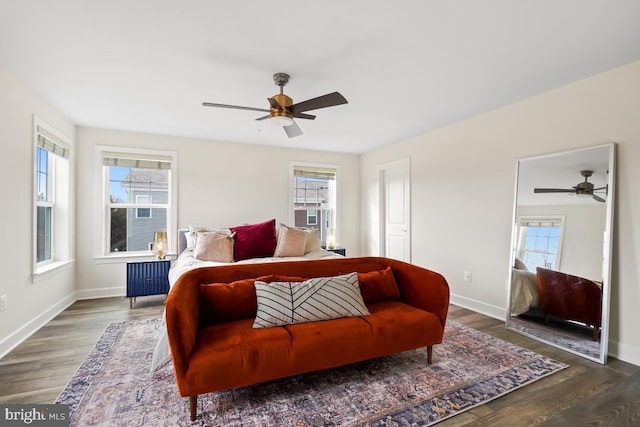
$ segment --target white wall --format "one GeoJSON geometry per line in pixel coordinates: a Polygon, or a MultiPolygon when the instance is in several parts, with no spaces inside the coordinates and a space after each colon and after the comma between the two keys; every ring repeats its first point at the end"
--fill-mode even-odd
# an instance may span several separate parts
{"type": "Polygon", "coordinates": [[[79,146],[78,171],[78,192],[80,202],[77,209],[78,255],[78,291],[81,298],[124,294],[126,283],[125,262],[104,264],[94,259],[95,229],[100,226],[95,216],[94,205],[97,186],[95,176],[95,145],[108,145],[178,151],[178,228],[185,228],[190,224],[205,226],[227,227],[247,223],[256,223],[272,218],[285,224],[289,223],[289,161],[333,164],[338,165],[340,185],[338,203],[340,214],[338,220],[341,231],[338,243],[347,248],[348,255],[356,256],[360,254],[360,156],[354,155],[228,143],[80,127],[76,133],[79,146]]]}
{"type": "Polygon", "coordinates": [[[606,204],[593,201],[592,204],[548,206],[518,206],[518,214],[522,216],[556,216],[561,215],[565,217],[560,263],[558,270],[563,272],[597,281],[602,281],[603,240],[605,228],[606,214],[606,204]]]}
{"type": "MultiPolygon", "coordinates": [[[[0,269],[2,276],[0,283],[0,295],[7,295],[7,310],[0,313],[0,357],[73,301],[75,282],[75,266],[71,265],[67,268],[49,275],[36,283],[32,283],[32,233],[34,155],[33,136],[33,118],[34,114],[73,140],[75,133],[75,126],[48,104],[31,89],[0,67],[0,144],[2,156],[2,166],[0,170],[0,197],[2,205],[0,209],[0,234],[2,241],[0,252],[0,269]]],[[[75,197],[73,188],[71,200],[72,209],[75,197]]],[[[72,156],[71,172],[73,177],[74,165],[72,156]]]]}
{"type": "Polygon", "coordinates": [[[451,285],[452,301],[504,319],[507,296],[508,262],[513,204],[516,159],[531,156],[613,142],[618,142],[618,158],[612,294],[609,353],[640,366],[640,335],[636,332],[640,319],[640,262],[640,228],[634,218],[640,217],[640,192],[636,189],[640,178],[640,62],[636,62],[429,133],[383,147],[362,156],[362,246],[364,254],[377,254],[378,243],[377,192],[376,165],[403,157],[411,157],[412,226],[413,262],[443,273],[451,285]],[[472,283],[463,283],[463,270],[472,271],[472,283]]]}

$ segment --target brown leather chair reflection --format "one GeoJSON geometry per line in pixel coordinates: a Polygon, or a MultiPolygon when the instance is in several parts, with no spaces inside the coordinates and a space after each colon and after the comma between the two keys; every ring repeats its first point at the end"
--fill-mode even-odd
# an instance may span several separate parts
{"type": "Polygon", "coordinates": [[[597,341],[601,325],[602,309],[602,288],[600,284],[588,279],[538,267],[536,270],[540,307],[544,315],[546,325],[550,314],[568,320],[581,322],[593,328],[593,340],[597,341]]]}

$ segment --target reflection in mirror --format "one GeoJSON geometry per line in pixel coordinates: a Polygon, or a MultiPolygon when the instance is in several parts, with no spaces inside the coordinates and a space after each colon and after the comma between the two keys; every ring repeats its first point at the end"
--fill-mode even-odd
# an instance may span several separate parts
{"type": "Polygon", "coordinates": [[[605,363],[607,350],[612,228],[613,212],[615,143],[605,145],[518,160],[517,165],[510,271],[510,288],[506,328],[597,362],[605,363]]]}

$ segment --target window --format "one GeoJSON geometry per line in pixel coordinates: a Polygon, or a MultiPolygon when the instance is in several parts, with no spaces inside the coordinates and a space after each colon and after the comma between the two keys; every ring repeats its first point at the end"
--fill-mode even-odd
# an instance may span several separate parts
{"type": "Polygon", "coordinates": [[[317,225],[317,210],[315,209],[307,209],[307,225],[317,225]]]}
{"type": "Polygon", "coordinates": [[[557,270],[560,264],[562,236],[564,221],[564,217],[547,217],[537,218],[521,217],[518,222],[519,228],[517,250],[518,257],[524,262],[530,271],[535,271],[536,267],[540,267],[548,269],[557,270]]]}
{"type": "Polygon", "coordinates": [[[52,186],[54,178],[51,174],[53,171],[53,155],[50,156],[48,151],[40,147],[36,147],[36,214],[36,259],[37,263],[47,262],[52,260],[52,231],[53,211],[54,207],[52,186]]]}
{"type": "Polygon", "coordinates": [[[38,118],[34,116],[34,138],[35,144],[34,175],[34,245],[33,267],[34,274],[38,274],[60,262],[69,261],[71,248],[69,207],[70,205],[70,168],[69,163],[71,143],[69,139],[38,118]]]}
{"type": "Polygon", "coordinates": [[[176,154],[172,152],[162,152],[153,150],[136,150],[112,147],[98,147],[98,160],[101,170],[101,191],[102,231],[100,255],[112,256],[118,254],[140,254],[149,255],[151,245],[155,231],[167,231],[171,245],[171,241],[176,229],[175,201],[175,176],[176,154]]]}
{"type": "Polygon", "coordinates": [[[336,228],[337,211],[336,207],[337,191],[337,167],[329,165],[301,164],[291,164],[291,186],[292,224],[296,227],[305,227],[318,228],[320,232],[320,239],[323,245],[326,243],[327,232],[328,228],[336,228]]]}
{"type": "MultiPolygon", "coordinates": [[[[151,218],[151,209],[149,208],[137,208],[136,211],[136,218],[151,218]]],[[[151,204],[151,196],[149,195],[136,195],[136,205],[141,204],[151,204]]]]}

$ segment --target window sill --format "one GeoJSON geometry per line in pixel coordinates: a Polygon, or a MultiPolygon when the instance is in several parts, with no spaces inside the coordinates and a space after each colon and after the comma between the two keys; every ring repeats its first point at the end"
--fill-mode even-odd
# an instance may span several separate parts
{"type": "Polygon", "coordinates": [[[52,262],[41,267],[37,268],[36,272],[32,275],[32,283],[37,283],[47,279],[62,271],[64,271],[72,267],[75,263],[75,259],[69,260],[52,262]]]}
{"type": "MultiPolygon", "coordinates": [[[[152,261],[156,260],[155,255],[147,253],[131,253],[127,254],[124,254],[97,256],[94,257],[95,263],[99,265],[102,264],[112,264],[132,262],[143,261],[152,261]]],[[[175,254],[167,254],[165,260],[172,260],[176,258],[175,254]]]]}

